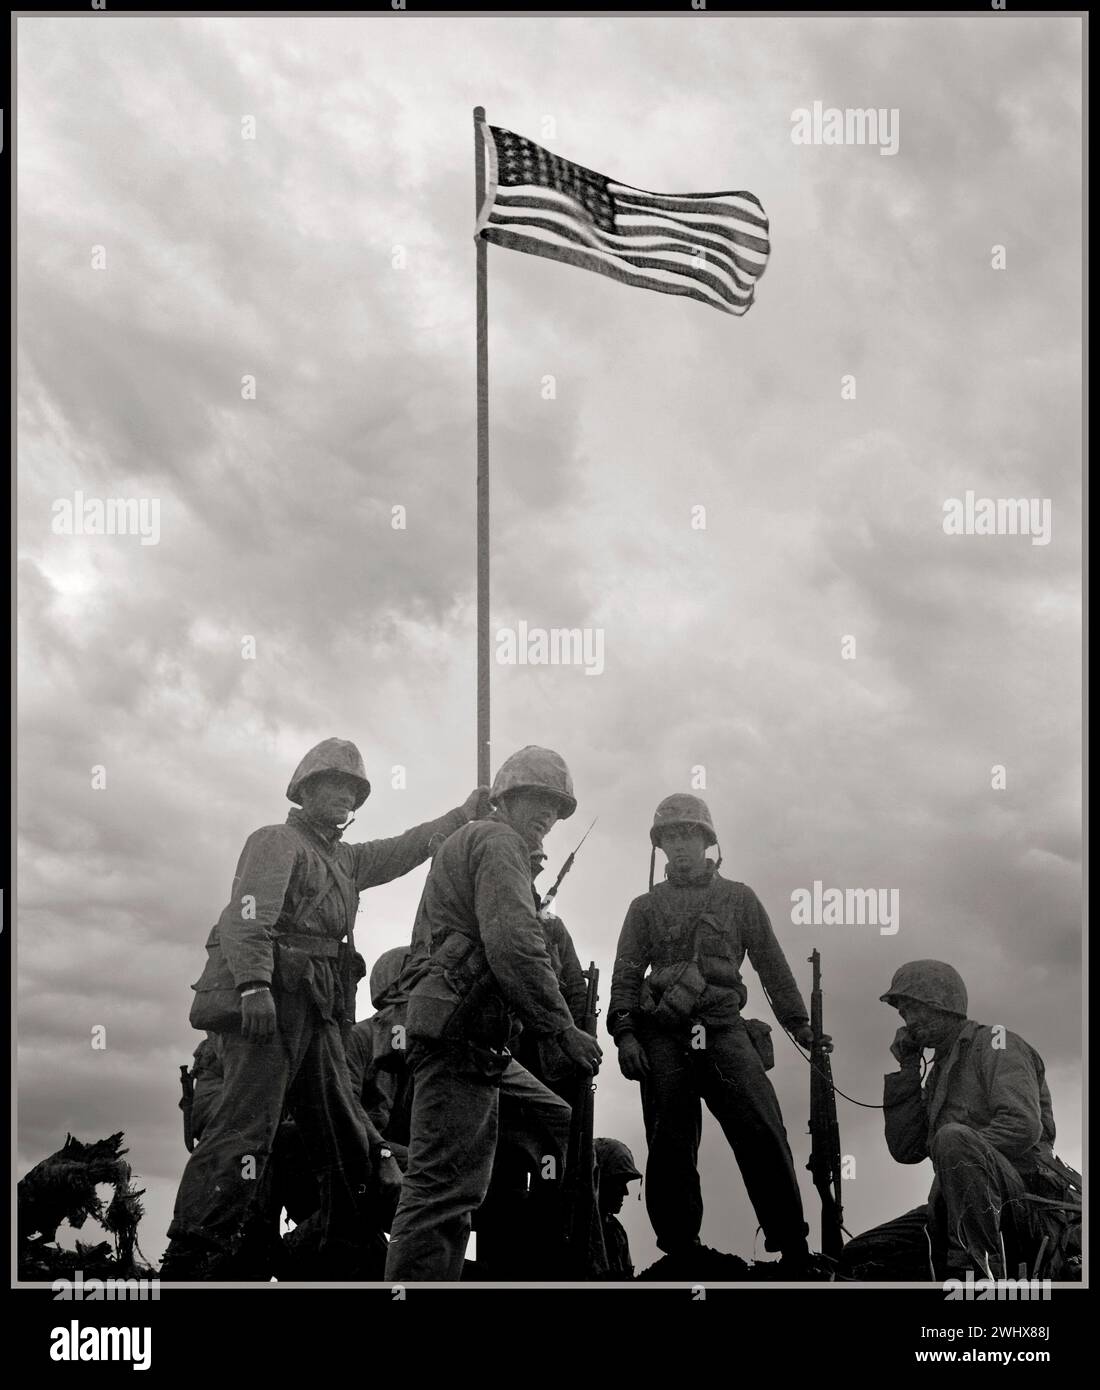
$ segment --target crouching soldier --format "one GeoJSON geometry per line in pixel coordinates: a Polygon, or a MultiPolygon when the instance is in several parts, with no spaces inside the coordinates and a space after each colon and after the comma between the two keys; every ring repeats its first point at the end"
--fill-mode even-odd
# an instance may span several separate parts
{"type": "Polygon", "coordinates": [[[840,1276],[867,1280],[965,1277],[969,1270],[976,1279],[1011,1279],[1041,1251],[1056,1258],[1060,1273],[1071,1232],[1073,1208],[1080,1209],[1080,1177],[1052,1155],[1055,1127],[1043,1060],[1025,1040],[1001,1027],[988,1027],[969,1019],[967,987],[951,965],[935,960],[919,960],[899,967],[883,1000],[897,1009],[903,1021],[890,1048],[901,1069],[885,1076],[884,1099],[885,1136],[890,1153],[899,1162],[916,1163],[930,1157],[935,1176],[927,1204],[855,1238],[843,1249],[840,1276]],[[934,1049],[933,1063],[922,1086],[920,1067],[925,1049],[934,1049]]]}
{"type": "Polygon", "coordinates": [[[248,1246],[278,1126],[288,1102],[321,1188],[326,1263],[335,1269],[345,1248],[356,1261],[366,1192],[399,1184],[400,1172],[353,1094],[341,1037],[341,1021],[355,1016],[348,944],[361,891],[407,873],[427,858],[432,834],[452,832],[477,813],[483,793],[475,792],[462,807],[394,838],[347,846],[340,836],[371,791],[361,756],[353,743],[329,738],[308,752],[291,779],[286,795],[296,806],[284,824],[264,827],[251,834],[240,857],[230,900],[207,939],[208,965],[196,988],[191,1025],[220,1035],[221,1091],[181,1180],[161,1276],[173,1280],[264,1277],[248,1246]]]}
{"type": "Polygon", "coordinates": [[[452,834],[437,852],[426,880],[409,967],[408,1063],[414,1075],[409,1160],[386,1260],[386,1280],[459,1280],[472,1217],[488,1192],[497,1142],[501,1080],[532,1122],[542,1122],[557,1172],[563,1170],[570,1108],[514,1061],[508,1049],[517,1018],[537,1037],[553,1037],[575,1067],[594,1072],[601,1056],[597,1041],[575,1025],[555,975],[533,899],[530,857],[557,820],[571,815],[576,808],[569,771],[558,754],[531,745],[504,761],[490,792],[494,813],[452,834]]]}
{"type": "Polygon", "coordinates": [[[718,843],[708,807],[699,797],[676,793],[659,803],[651,830],[651,889],[630,904],[618,943],[609,1004],[609,1028],[618,1046],[620,1067],[626,1078],[640,1082],[648,1148],[645,1185],[647,1209],[660,1249],[689,1261],[698,1241],[703,1209],[697,1163],[701,1129],[701,1099],[718,1121],[734,1153],[769,1251],[782,1251],[784,1270],[795,1276],[807,1269],[806,1227],[799,1188],[776,1094],[765,1073],[771,1062],[767,1025],[740,1016],[748,995],[739,971],[746,953],[761,979],[780,1022],[805,1047],[813,1041],[806,1008],[763,907],[750,887],[723,878],[705,851],[718,843]],[[653,857],[659,847],[667,855],[666,881],[652,887],[653,857]]]}

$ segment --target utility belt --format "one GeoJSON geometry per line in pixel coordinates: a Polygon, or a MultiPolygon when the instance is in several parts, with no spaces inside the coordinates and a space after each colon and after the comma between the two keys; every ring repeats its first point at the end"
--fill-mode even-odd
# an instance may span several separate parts
{"type": "Polygon", "coordinates": [[[302,951],[311,956],[329,958],[337,958],[341,953],[345,943],[332,938],[300,933],[277,933],[274,939],[277,946],[302,951]]]}
{"type": "MultiPolygon", "coordinates": [[[[409,997],[406,1025],[408,1038],[434,1042],[457,1040],[465,1036],[464,1023],[475,1018],[483,1025],[489,1022],[480,1017],[493,978],[480,940],[456,931],[449,935],[427,961],[425,971],[412,989],[409,997]]],[[[485,1026],[477,1028],[479,1033],[486,1031],[485,1026]]]]}
{"type": "MultiPolygon", "coordinates": [[[[333,1002],[325,974],[318,981],[313,966],[313,960],[328,959],[335,963],[335,984],[341,998],[344,989],[342,977],[346,971],[347,943],[330,938],[297,932],[276,933],[272,935],[274,966],[272,985],[279,992],[294,993],[305,988],[315,1002],[323,1017],[329,1018],[333,1002]]],[[[216,963],[209,962],[203,979],[198,982],[189,1017],[190,1025],[198,1030],[217,1033],[239,1031],[241,1020],[241,997],[218,947],[216,963]]]]}

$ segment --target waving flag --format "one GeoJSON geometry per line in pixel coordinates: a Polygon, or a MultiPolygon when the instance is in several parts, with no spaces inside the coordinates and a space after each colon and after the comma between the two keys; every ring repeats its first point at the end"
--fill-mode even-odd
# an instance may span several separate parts
{"type": "Polygon", "coordinates": [[[758,198],[748,192],[658,194],[613,182],[605,176],[561,158],[511,131],[482,123],[486,157],[486,190],[475,233],[494,244],[562,261],[604,274],[624,283],[667,293],[686,295],[730,314],[741,315],[749,309],[769,255],[768,222],[758,198]]]}

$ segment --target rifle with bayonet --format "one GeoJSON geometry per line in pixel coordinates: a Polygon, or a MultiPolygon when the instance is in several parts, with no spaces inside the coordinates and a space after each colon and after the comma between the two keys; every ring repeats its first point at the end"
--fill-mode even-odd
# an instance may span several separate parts
{"type": "Polygon", "coordinates": [[[813,1035],[810,1052],[811,1083],[810,1096],[810,1120],[811,1152],[808,1167],[821,1201],[821,1253],[833,1261],[839,1259],[843,1246],[843,1210],[841,1196],[841,1159],[839,1131],[830,1058],[824,1039],[820,954],[815,948],[808,960],[812,966],[812,981],[810,1026],[813,1035]]]}
{"type": "MultiPolygon", "coordinates": [[[[564,1186],[564,1277],[572,1279],[591,1277],[589,1266],[594,1231],[599,1222],[595,1183],[594,1136],[594,1101],[595,1085],[591,1073],[580,1071],[571,1097],[572,1111],[564,1186]]],[[[599,971],[593,961],[585,973],[587,986],[584,1016],[577,1025],[595,1038],[597,1031],[599,971]]]]}
{"type": "Polygon", "coordinates": [[[573,866],[576,855],[597,822],[597,816],[589,826],[584,835],[568,856],[563,865],[554,883],[546,895],[541,900],[542,908],[546,909],[555,897],[562,882],[573,866]]]}

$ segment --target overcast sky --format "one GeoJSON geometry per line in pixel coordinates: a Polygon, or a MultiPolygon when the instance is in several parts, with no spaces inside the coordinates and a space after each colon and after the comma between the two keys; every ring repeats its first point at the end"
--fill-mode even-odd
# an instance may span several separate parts
{"type": "MultiPolygon", "coordinates": [[[[602,629],[605,668],[494,667],[492,764],[529,741],[560,749],[573,771],[580,811],[547,839],[553,873],[593,815],[601,817],[558,901],[581,954],[609,975],[626,905],[645,888],[652,807],[702,766],[729,876],[754,886],[807,994],[810,948],[821,948],[837,1084],[877,1103],[898,1015],[876,1000],[905,959],[944,957],[968,980],[973,1017],[1021,1032],[1046,1059],[1063,1157],[1081,1164],[1080,577],[1080,30],[1073,19],[732,19],[689,13],[677,19],[19,19],[18,27],[20,670],[19,1171],[75,1135],[90,1140],[122,1128],[147,1195],[142,1248],[158,1260],[184,1158],[176,1078],[199,1038],[186,1023],[193,984],[247,833],[284,817],[287,778],[305,749],[330,734],[358,742],[375,789],[348,838],[389,835],[458,804],[475,783],[473,107],[564,157],[648,190],[751,189],[770,215],[774,256],[744,319],[502,248],[489,248],[494,624],[602,629]],[[791,112],[814,104],[898,109],[900,149],[794,145],[791,112]],[[1051,499],[1052,538],[944,535],[944,500],[975,495],[1051,499]],[[790,894],[813,885],[899,889],[901,927],[793,925],[790,894]],[[52,506],[76,494],[158,499],[161,537],[55,535],[52,506]]],[[[848,1229],[855,1233],[923,1201],[932,1170],[889,1159],[878,1113],[839,1102],[848,1229]]],[[[706,1243],[752,1257],[755,1223],[731,1154],[708,1117],[702,1145],[706,1243]]],[[[358,943],[368,959],[407,938],[425,870],[364,896],[358,943]]],[[[775,1079],[817,1243],[818,1205],[807,1175],[807,1068],[777,1030],[775,1079]]],[[[620,1076],[607,1035],[596,1128],[645,1152],[637,1087],[620,1076]]],[[[642,1203],[628,1199],[624,1215],[639,1268],[657,1255],[642,1203]]],[[[748,1013],[771,1019],[752,970],[748,1013]]]]}

